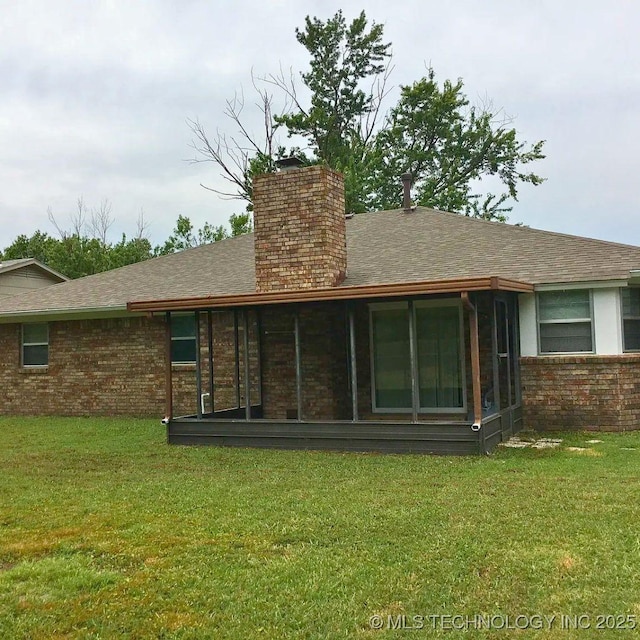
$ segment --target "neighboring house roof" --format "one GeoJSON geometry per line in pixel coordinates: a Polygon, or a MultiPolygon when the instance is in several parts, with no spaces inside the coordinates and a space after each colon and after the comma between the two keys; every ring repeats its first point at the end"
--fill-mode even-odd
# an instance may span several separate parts
{"type": "Polygon", "coordinates": [[[0,261],[0,300],[14,299],[33,291],[42,289],[67,280],[65,276],[51,269],[33,258],[0,261]]]}
{"type": "Polygon", "coordinates": [[[24,258],[22,259],[0,260],[0,274],[6,273],[14,270],[32,266],[37,269],[51,276],[51,277],[59,282],[63,282],[68,280],[68,278],[39,261],[34,258],[24,258]]]}
{"type": "MultiPolygon", "coordinates": [[[[341,286],[346,287],[455,279],[497,277],[539,285],[546,283],[573,283],[599,281],[627,281],[631,270],[640,269],[640,247],[631,246],[500,223],[491,222],[419,207],[409,214],[399,210],[360,214],[347,221],[347,277],[341,286]]],[[[60,284],[9,301],[0,301],[0,317],[23,313],[88,311],[104,309],[124,309],[129,301],[170,299],[255,294],[255,275],[253,233],[60,284]]]]}

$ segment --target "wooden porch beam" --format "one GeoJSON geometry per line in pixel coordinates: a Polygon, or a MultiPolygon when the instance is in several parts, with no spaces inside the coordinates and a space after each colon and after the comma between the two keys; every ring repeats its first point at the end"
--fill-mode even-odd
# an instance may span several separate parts
{"type": "Polygon", "coordinates": [[[334,288],[235,294],[225,294],[213,296],[156,300],[128,301],[126,308],[130,311],[163,312],[169,310],[186,310],[279,304],[298,302],[311,302],[373,298],[387,298],[436,294],[459,294],[463,292],[486,290],[496,290],[520,292],[533,292],[534,284],[493,276],[488,277],[466,278],[451,280],[440,280],[370,285],[344,286],[334,288]]]}

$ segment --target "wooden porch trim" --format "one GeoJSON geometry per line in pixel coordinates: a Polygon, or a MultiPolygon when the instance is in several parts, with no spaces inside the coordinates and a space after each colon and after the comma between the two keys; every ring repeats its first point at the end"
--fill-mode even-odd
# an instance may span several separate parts
{"type": "Polygon", "coordinates": [[[459,293],[484,290],[522,292],[533,292],[534,284],[493,276],[488,277],[425,281],[406,283],[392,283],[373,285],[346,286],[333,288],[267,292],[157,300],[131,301],[127,303],[127,311],[159,312],[173,310],[189,310],[262,305],[372,298],[400,297],[433,294],[459,293]]]}

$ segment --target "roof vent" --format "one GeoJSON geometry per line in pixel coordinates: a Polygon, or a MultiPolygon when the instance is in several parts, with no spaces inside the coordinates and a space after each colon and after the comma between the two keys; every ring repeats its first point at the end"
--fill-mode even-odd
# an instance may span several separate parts
{"type": "Polygon", "coordinates": [[[303,167],[304,163],[300,158],[294,156],[290,156],[292,157],[283,158],[276,160],[275,163],[278,170],[282,172],[291,170],[303,167]]]}
{"type": "Polygon", "coordinates": [[[415,206],[412,205],[411,198],[411,188],[413,177],[411,173],[407,172],[407,173],[402,174],[401,178],[403,185],[403,208],[405,212],[409,213],[415,210],[415,206]]]}

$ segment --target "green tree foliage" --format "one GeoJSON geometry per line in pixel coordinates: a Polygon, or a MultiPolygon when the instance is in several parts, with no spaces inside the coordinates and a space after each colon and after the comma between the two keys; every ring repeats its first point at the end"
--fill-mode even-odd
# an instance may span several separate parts
{"type": "Polygon", "coordinates": [[[106,243],[99,239],[73,233],[59,239],[37,230],[32,236],[20,235],[0,255],[5,260],[33,257],[55,270],[71,278],[77,278],[141,261],[153,256],[153,250],[147,238],[137,238],[127,239],[124,233],[119,243],[106,243]]]}
{"type": "Polygon", "coordinates": [[[4,251],[0,252],[0,259],[35,258],[55,270],[71,278],[77,278],[139,262],[155,256],[166,254],[250,232],[252,227],[250,213],[232,215],[229,220],[230,230],[222,226],[214,227],[208,223],[196,230],[189,219],[183,215],[178,216],[175,228],[163,245],[153,247],[147,238],[140,234],[133,238],[128,238],[123,233],[120,241],[113,243],[83,232],[80,225],[74,224],[74,232],[60,231],[61,237],[56,238],[38,230],[32,236],[20,235],[4,251]]]}
{"type": "Polygon", "coordinates": [[[326,21],[307,17],[303,30],[296,29],[296,38],[309,55],[309,69],[300,75],[308,99],[301,98],[293,76],[270,75],[262,79],[265,86],[272,86],[285,99],[284,113],[272,115],[272,97],[254,81],[264,114],[266,143],[252,138],[241,120],[242,106],[229,101],[226,113],[238,125],[243,143],[233,146],[221,135],[211,143],[201,125],[192,128],[198,141],[194,146],[200,155],[200,161],[211,161],[217,164],[225,177],[235,184],[237,192],[224,194],[251,201],[252,175],[260,171],[275,171],[273,160],[284,155],[296,155],[296,148],[287,150],[274,138],[277,131],[305,140],[309,155],[307,163],[323,163],[344,173],[347,210],[353,212],[398,207],[402,201],[400,176],[409,170],[414,176],[416,201],[420,204],[474,216],[504,221],[518,195],[518,187],[524,183],[539,185],[544,179],[527,169],[528,164],[544,158],[542,140],[531,145],[518,139],[510,120],[490,106],[472,106],[463,91],[463,81],[437,83],[432,68],[423,78],[401,88],[399,101],[384,116],[381,110],[390,70],[390,44],[384,42],[383,26],[375,23],[369,25],[364,11],[349,24],[340,11],[326,21]],[[492,186],[499,185],[497,194],[487,190],[487,182],[492,186]]]}

